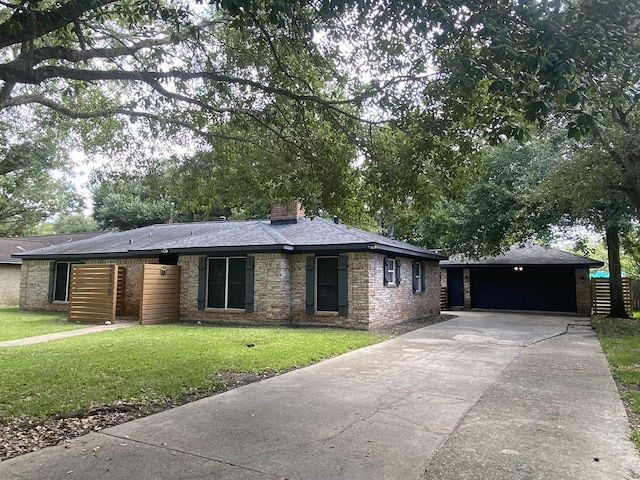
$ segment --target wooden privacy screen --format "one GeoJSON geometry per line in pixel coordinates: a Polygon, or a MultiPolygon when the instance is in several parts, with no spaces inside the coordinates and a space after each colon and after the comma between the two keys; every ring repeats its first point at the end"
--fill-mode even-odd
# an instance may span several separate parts
{"type": "Polygon", "coordinates": [[[166,323],[178,320],[180,315],[180,267],[172,265],[145,264],[143,267],[143,275],[140,311],[140,324],[151,324],[166,323]]]}
{"type": "MultiPolygon", "coordinates": [[[[593,314],[608,314],[611,306],[610,298],[609,279],[605,278],[593,278],[591,281],[593,312],[593,314]]],[[[631,283],[633,279],[627,278],[623,278],[623,295],[625,307],[628,314],[633,314],[633,303],[631,283]]]]}
{"type": "Polygon", "coordinates": [[[118,291],[118,266],[111,264],[72,265],[70,301],[69,321],[75,321],[95,323],[115,322],[118,291]]]}

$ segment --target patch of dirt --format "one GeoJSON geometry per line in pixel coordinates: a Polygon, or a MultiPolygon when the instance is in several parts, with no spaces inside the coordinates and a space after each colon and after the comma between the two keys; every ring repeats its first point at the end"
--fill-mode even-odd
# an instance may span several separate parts
{"type": "Polygon", "coordinates": [[[433,315],[416,318],[405,322],[389,325],[385,325],[375,328],[374,332],[389,335],[393,337],[401,335],[417,329],[445,321],[456,317],[456,315],[446,314],[441,314],[437,315],[433,315]]]}
{"type": "MultiPolygon", "coordinates": [[[[39,421],[27,420],[16,420],[0,426],[0,461],[5,460],[39,450],[46,447],[67,444],[74,438],[120,424],[210,396],[284,373],[285,371],[278,372],[268,371],[262,374],[231,372],[219,372],[218,377],[222,383],[222,387],[215,387],[207,391],[196,390],[189,392],[178,401],[171,399],[150,406],[124,402],[119,402],[109,405],[103,405],[39,421]]],[[[456,317],[442,314],[414,319],[406,322],[378,327],[373,331],[394,337],[430,325],[456,317]]]]}

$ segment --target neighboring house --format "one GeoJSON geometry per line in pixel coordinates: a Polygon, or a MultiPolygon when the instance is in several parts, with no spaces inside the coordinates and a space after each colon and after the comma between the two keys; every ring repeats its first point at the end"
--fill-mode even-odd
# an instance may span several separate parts
{"type": "Polygon", "coordinates": [[[21,266],[22,262],[20,258],[12,257],[12,254],[19,254],[28,251],[65,243],[98,235],[98,233],[80,233],[76,234],[68,234],[35,236],[13,237],[4,237],[0,238],[0,305],[18,305],[19,299],[21,271],[21,266]]]}
{"type": "Polygon", "coordinates": [[[142,272],[145,264],[179,265],[179,316],[183,319],[239,324],[255,324],[338,325],[364,329],[426,315],[439,313],[440,279],[439,261],[446,258],[432,251],[344,225],[321,218],[306,217],[298,202],[292,205],[277,204],[272,207],[271,220],[228,221],[156,225],[118,233],[109,233],[90,239],[20,255],[23,261],[20,307],[27,309],[69,310],[69,273],[73,264],[115,264],[126,269],[124,295],[124,315],[140,315],[142,272]]]}
{"type": "Polygon", "coordinates": [[[455,256],[441,263],[442,271],[442,287],[446,287],[447,308],[452,309],[486,309],[557,312],[587,316],[591,314],[591,293],[589,269],[602,267],[602,262],[560,250],[533,245],[522,247],[514,246],[504,255],[473,260],[459,256],[455,256]]]}

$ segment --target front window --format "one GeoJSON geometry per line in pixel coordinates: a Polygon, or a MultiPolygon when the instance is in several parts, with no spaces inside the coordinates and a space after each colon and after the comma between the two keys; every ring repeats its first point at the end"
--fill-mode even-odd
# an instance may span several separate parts
{"type": "Polygon", "coordinates": [[[69,302],[71,284],[70,280],[71,272],[71,263],[67,262],[57,262],[55,265],[54,290],[54,301],[69,302]]]}
{"type": "Polygon", "coordinates": [[[207,307],[212,308],[235,309],[245,309],[246,275],[246,257],[230,257],[226,258],[209,258],[208,273],[207,307]]]}
{"type": "Polygon", "coordinates": [[[414,293],[423,291],[422,280],[423,282],[422,263],[420,262],[414,262],[413,267],[413,289],[414,293]]]}
{"type": "Polygon", "coordinates": [[[394,258],[386,258],[385,263],[385,279],[388,284],[394,284],[396,281],[396,263],[394,258]]]}
{"type": "Polygon", "coordinates": [[[318,257],[316,260],[316,301],[317,311],[334,312],[338,311],[338,257],[318,257]]]}

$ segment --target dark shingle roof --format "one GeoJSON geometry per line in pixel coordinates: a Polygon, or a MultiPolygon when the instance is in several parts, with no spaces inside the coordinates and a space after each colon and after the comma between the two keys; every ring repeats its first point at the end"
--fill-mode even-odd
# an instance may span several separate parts
{"type": "Polygon", "coordinates": [[[515,245],[508,251],[502,255],[494,257],[485,257],[478,259],[469,259],[460,255],[452,256],[448,260],[441,262],[442,268],[448,268],[466,266],[482,267],[523,265],[532,266],[567,266],[587,268],[595,268],[603,266],[603,262],[561,250],[535,245],[529,245],[522,247],[515,245]]]}
{"type": "Polygon", "coordinates": [[[62,244],[82,239],[94,237],[101,234],[101,232],[94,232],[90,233],[58,234],[49,235],[14,237],[0,237],[0,263],[5,264],[14,264],[19,265],[22,263],[20,258],[12,257],[12,254],[20,254],[28,251],[40,249],[54,245],[62,244]]]}
{"type": "Polygon", "coordinates": [[[394,253],[435,260],[441,260],[446,258],[436,252],[320,218],[303,217],[295,223],[271,224],[270,220],[227,221],[155,225],[117,233],[111,232],[89,239],[20,254],[22,258],[47,258],[147,256],[162,253],[180,254],[239,250],[253,252],[266,251],[313,252],[331,250],[336,251],[379,250],[386,253],[394,253]]]}

